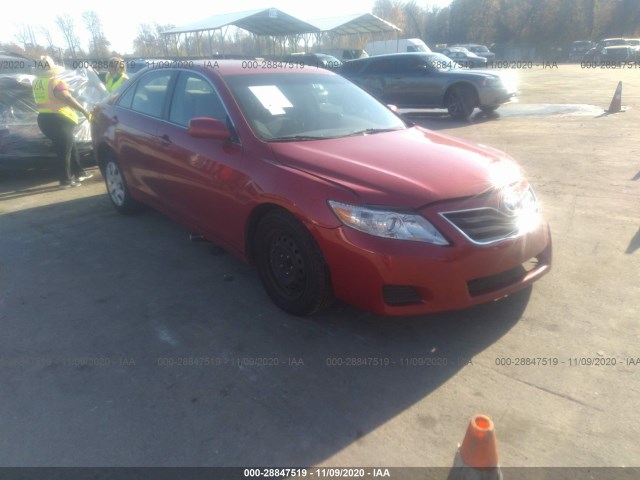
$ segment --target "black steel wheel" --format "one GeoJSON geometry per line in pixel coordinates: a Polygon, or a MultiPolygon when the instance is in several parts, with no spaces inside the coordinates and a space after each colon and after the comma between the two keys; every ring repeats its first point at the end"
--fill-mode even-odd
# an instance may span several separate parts
{"type": "Polygon", "coordinates": [[[260,278],[268,294],[275,304],[288,313],[301,316],[313,314],[328,304],[332,297],[332,291],[329,271],[321,251],[307,228],[290,214],[284,211],[272,211],[261,219],[257,227],[254,243],[256,264],[260,278]]]}

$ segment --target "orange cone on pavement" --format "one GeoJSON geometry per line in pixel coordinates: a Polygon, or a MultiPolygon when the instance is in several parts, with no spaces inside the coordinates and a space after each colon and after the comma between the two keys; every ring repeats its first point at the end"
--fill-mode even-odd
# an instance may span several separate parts
{"type": "Polygon", "coordinates": [[[606,113],[617,113],[621,111],[621,107],[622,85],[622,81],[620,81],[617,87],[613,97],[609,108],[606,113]]]}
{"type": "Polygon", "coordinates": [[[447,480],[502,480],[502,473],[499,467],[496,436],[493,423],[488,416],[478,414],[471,419],[465,436],[456,455],[453,468],[447,480]]]}

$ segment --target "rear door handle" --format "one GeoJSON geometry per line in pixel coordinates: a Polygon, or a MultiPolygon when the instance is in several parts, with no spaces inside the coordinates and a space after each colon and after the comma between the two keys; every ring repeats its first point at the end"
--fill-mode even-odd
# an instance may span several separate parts
{"type": "Polygon", "coordinates": [[[164,135],[160,136],[160,143],[163,148],[166,148],[172,145],[172,142],[168,134],[162,134],[164,135]]]}

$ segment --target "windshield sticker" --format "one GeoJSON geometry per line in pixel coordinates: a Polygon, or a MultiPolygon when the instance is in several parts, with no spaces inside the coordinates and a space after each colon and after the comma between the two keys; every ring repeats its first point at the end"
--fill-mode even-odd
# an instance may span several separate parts
{"type": "Polygon", "coordinates": [[[273,115],[281,115],[285,114],[284,108],[290,108],[292,105],[285,96],[278,88],[277,86],[253,86],[249,88],[251,91],[264,107],[273,115]]]}

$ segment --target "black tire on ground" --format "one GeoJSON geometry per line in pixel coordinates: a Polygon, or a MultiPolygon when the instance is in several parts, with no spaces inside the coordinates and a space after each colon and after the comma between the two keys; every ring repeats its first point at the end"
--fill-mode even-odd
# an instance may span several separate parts
{"type": "Polygon", "coordinates": [[[109,153],[104,162],[102,170],[108,194],[112,204],[117,211],[123,214],[131,214],[140,210],[141,205],[131,197],[121,168],[114,153],[109,153]]]}
{"type": "Polygon", "coordinates": [[[269,296],[276,305],[288,313],[300,316],[311,315],[330,303],[332,296],[330,273],[320,249],[307,228],[290,214],[284,211],[273,211],[264,216],[258,224],[253,244],[256,264],[260,278],[269,296]]]}
{"type": "Polygon", "coordinates": [[[466,120],[469,118],[476,106],[477,102],[475,93],[472,87],[466,86],[454,86],[448,92],[445,99],[445,105],[450,116],[455,120],[466,120]]]}

